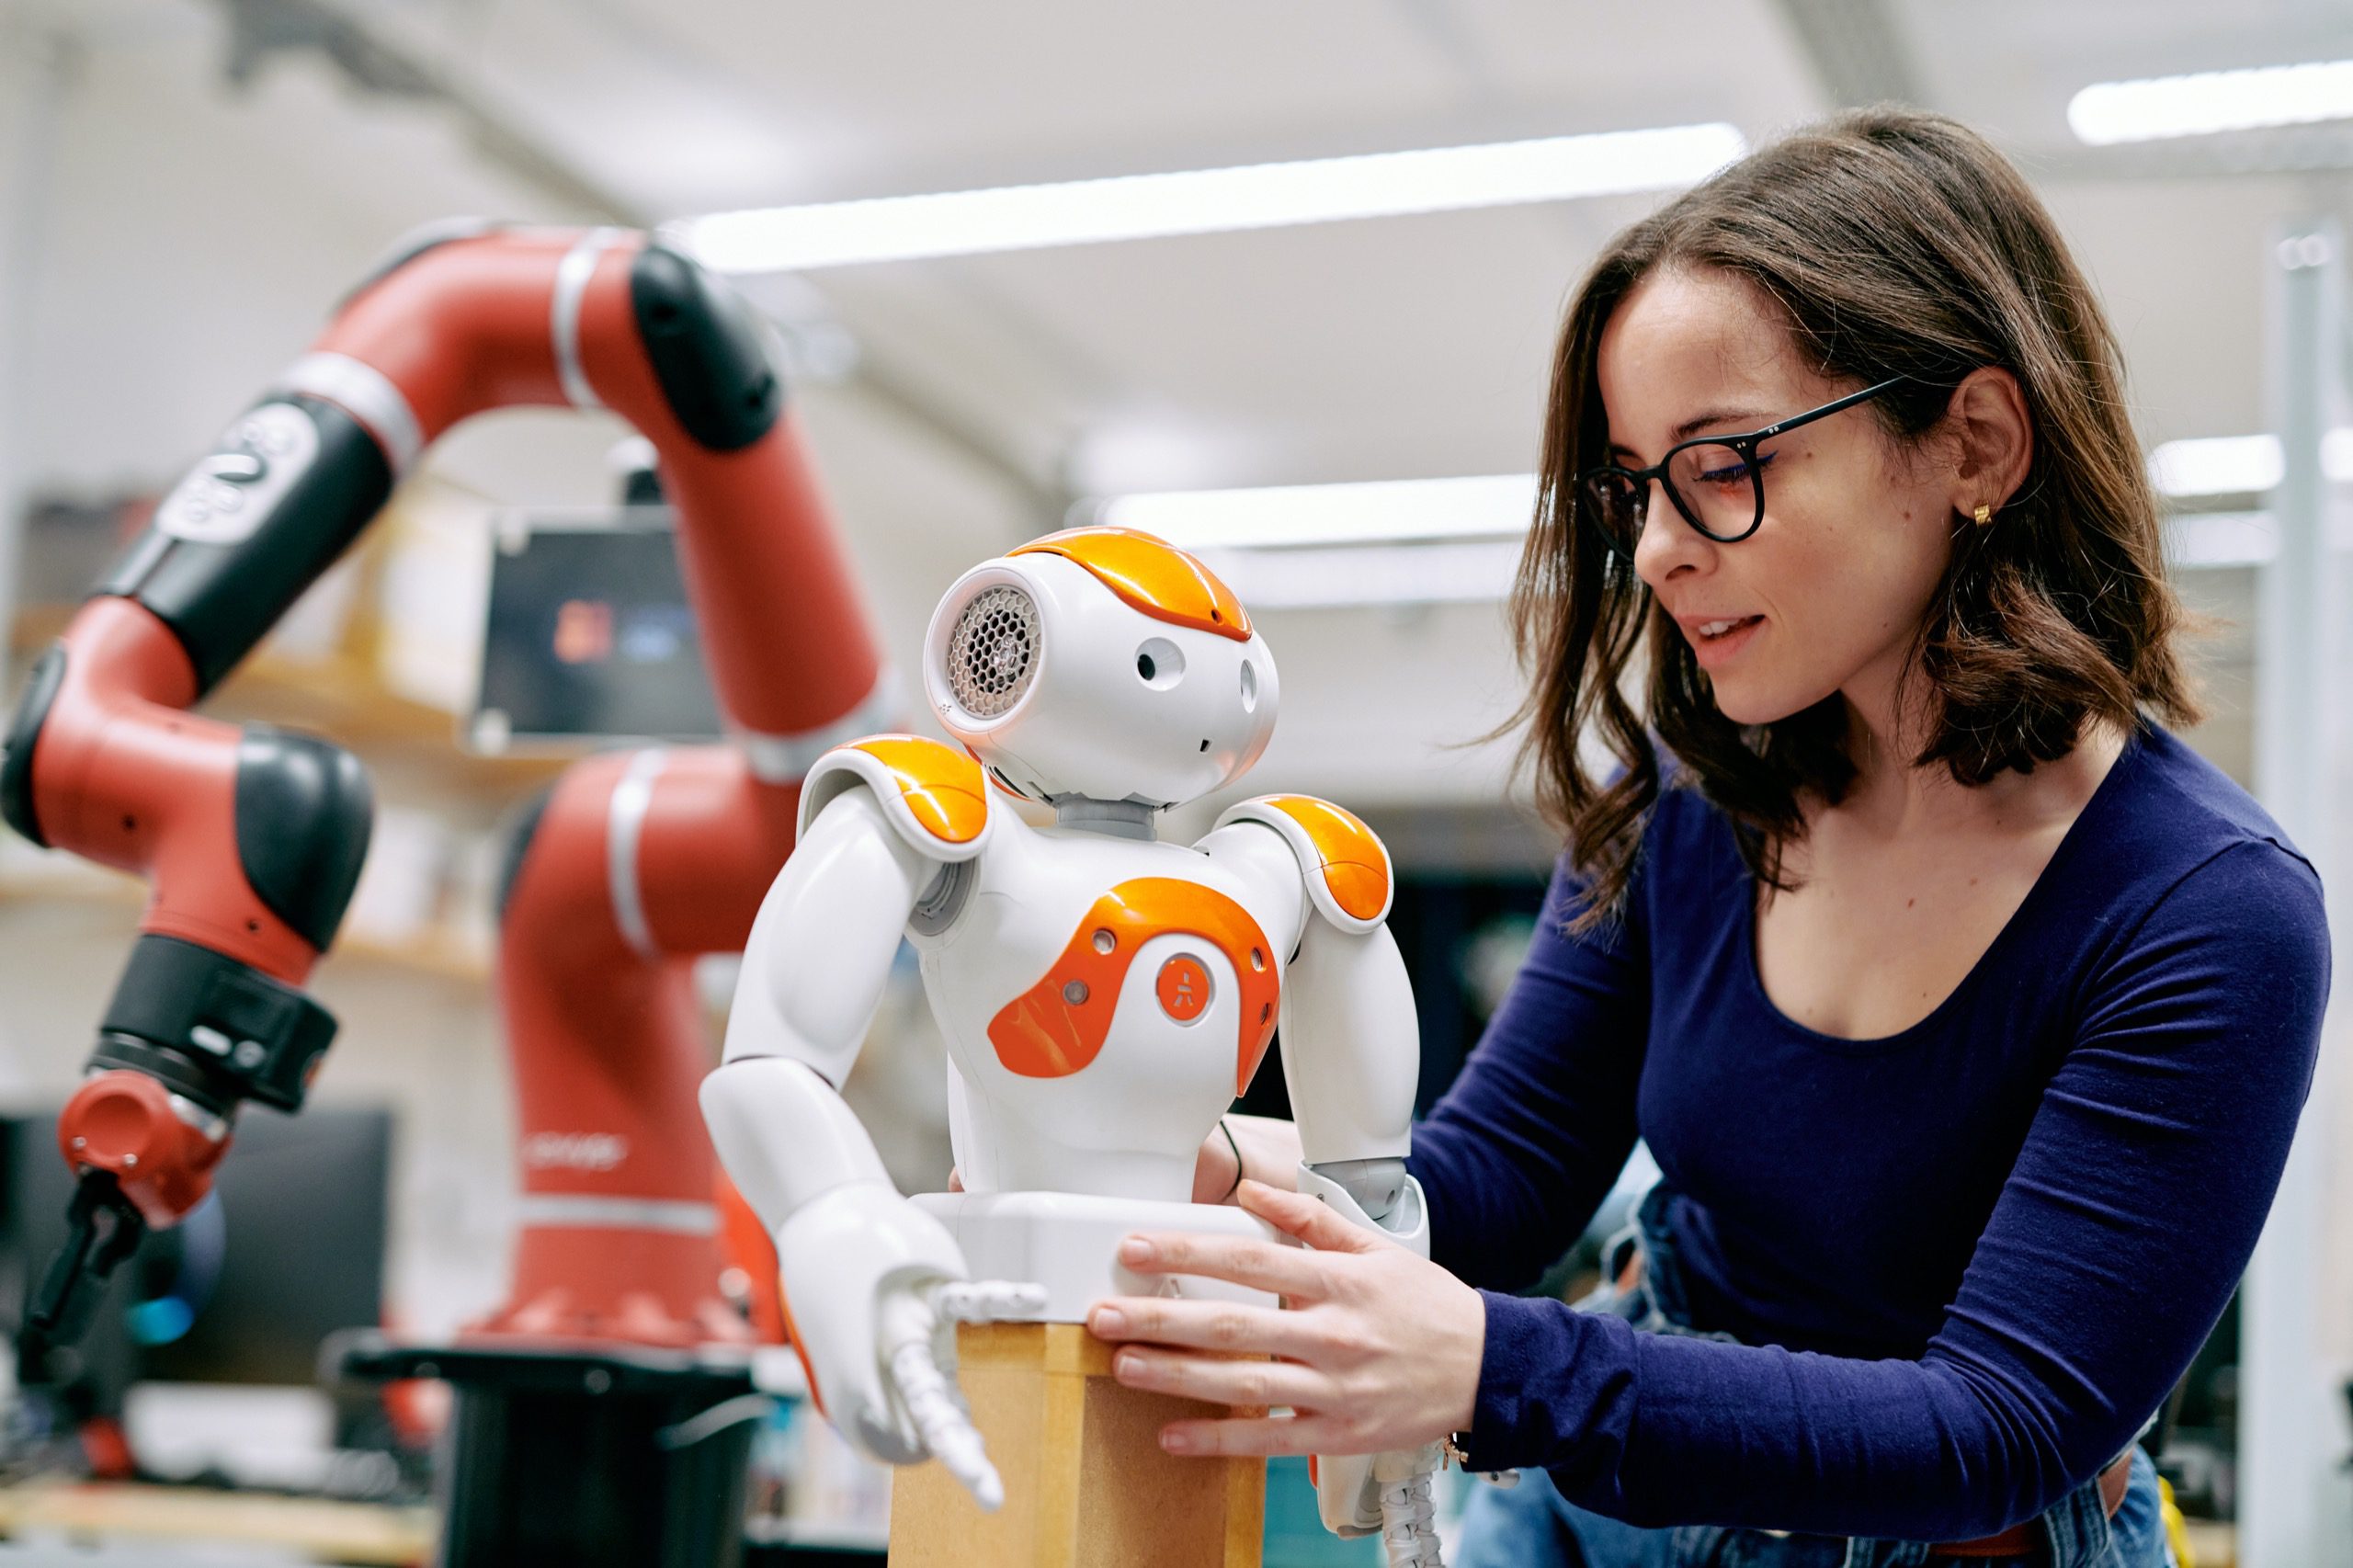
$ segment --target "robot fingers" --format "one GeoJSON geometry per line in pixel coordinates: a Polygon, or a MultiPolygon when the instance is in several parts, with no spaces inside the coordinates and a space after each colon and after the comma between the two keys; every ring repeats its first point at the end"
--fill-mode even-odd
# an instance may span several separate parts
{"type": "Polygon", "coordinates": [[[965,1486],[983,1511],[995,1512],[1004,1502],[1004,1487],[953,1379],[952,1350],[943,1352],[941,1343],[953,1323],[935,1307],[936,1299],[955,1284],[942,1281],[922,1289],[892,1291],[882,1314],[882,1344],[894,1392],[925,1449],[965,1486]]]}
{"type": "Polygon", "coordinates": [[[967,1282],[943,1282],[931,1292],[932,1306],[943,1321],[952,1323],[982,1323],[1034,1318],[1046,1308],[1047,1295],[1042,1284],[1001,1280],[985,1280],[967,1282]]]}

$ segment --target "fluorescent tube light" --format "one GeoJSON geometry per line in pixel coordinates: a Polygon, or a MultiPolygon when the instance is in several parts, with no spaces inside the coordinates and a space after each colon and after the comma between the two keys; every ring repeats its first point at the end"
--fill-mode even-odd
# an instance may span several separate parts
{"type": "Polygon", "coordinates": [[[1745,153],[1747,143],[1737,128],[1722,122],[1407,152],[726,212],[682,221],[673,228],[688,250],[722,273],[788,270],[1416,213],[1677,188],[1698,181],[1745,153]]]}
{"type": "Polygon", "coordinates": [[[2310,123],[2353,117],[2353,60],[2214,72],[2150,79],[2100,83],[2083,88],[2070,102],[2067,112],[2070,126],[2082,142],[2097,145],[2310,123]]]}
{"type": "Polygon", "coordinates": [[[1142,529],[1186,549],[1273,547],[1483,537],[1517,539],[1525,534],[1533,515],[1536,480],[1529,474],[1124,494],[1074,507],[1074,522],[1097,522],[1142,529]]]}
{"type": "MultiPolygon", "coordinates": [[[[2187,439],[2163,443],[2150,454],[2150,481],[2163,494],[2181,496],[2265,493],[2278,486],[2285,475],[2285,459],[2278,437],[2272,434],[2187,439]]],[[[2322,440],[2321,460],[2324,475],[2331,483],[2353,483],[2353,426],[2326,431],[2322,440]]]]}

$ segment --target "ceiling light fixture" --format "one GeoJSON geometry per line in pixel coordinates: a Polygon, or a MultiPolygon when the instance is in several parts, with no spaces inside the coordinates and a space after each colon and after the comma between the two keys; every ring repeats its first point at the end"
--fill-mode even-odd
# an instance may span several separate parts
{"type": "Polygon", "coordinates": [[[1486,144],[725,212],[683,220],[668,228],[695,256],[722,273],[790,270],[1548,201],[1675,188],[1695,183],[1745,154],[1748,144],[1736,127],[1720,122],[1486,144]]]}
{"type": "Polygon", "coordinates": [[[1080,504],[1072,510],[1074,523],[1101,523],[1141,529],[1187,550],[1285,547],[1473,538],[1518,539],[1526,533],[1535,506],[1536,483],[1533,474],[1520,474],[1124,494],[1080,504]]]}
{"type": "Polygon", "coordinates": [[[2353,59],[2206,73],[2147,79],[2097,83],[2078,91],[2066,110],[2070,127],[2083,143],[2097,145],[2303,124],[2353,117],[2353,59]]]}

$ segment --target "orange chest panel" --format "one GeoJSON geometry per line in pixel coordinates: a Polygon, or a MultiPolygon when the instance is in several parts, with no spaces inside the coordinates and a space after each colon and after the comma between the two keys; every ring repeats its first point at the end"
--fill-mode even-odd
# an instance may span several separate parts
{"type": "MultiPolygon", "coordinates": [[[[1000,1061],[1011,1072],[1029,1077],[1063,1077],[1089,1066],[1105,1044],[1128,971],[1143,945],[1158,935],[1186,934],[1208,942],[1227,957],[1240,987],[1238,1038],[1234,1042],[1237,1095],[1248,1085],[1267,1050],[1276,1026],[1279,984],[1271,947],[1255,919],[1233,899],[1194,882],[1168,878],[1140,878],[1122,882],[1095,902],[1048,972],[994,1016],[986,1031],[1000,1061]]],[[[1152,988],[1157,1005],[1174,1022],[1189,1025],[1209,1010],[1212,980],[1197,960],[1179,955],[1164,962],[1152,988]]]]}

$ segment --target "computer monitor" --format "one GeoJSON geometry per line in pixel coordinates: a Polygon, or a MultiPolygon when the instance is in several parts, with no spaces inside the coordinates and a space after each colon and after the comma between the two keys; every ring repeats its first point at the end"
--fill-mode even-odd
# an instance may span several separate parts
{"type": "Polygon", "coordinates": [[[595,512],[515,512],[497,522],[480,682],[467,736],[474,749],[494,753],[534,744],[613,738],[715,740],[723,733],[676,554],[673,516],[665,506],[636,506],[595,512]]]}
{"type": "MultiPolygon", "coordinates": [[[[291,1117],[249,1106],[239,1117],[233,1146],[215,1172],[214,1198],[176,1228],[150,1234],[108,1285],[78,1356],[110,1405],[131,1381],[308,1385],[314,1382],[320,1342],[336,1329],[381,1325],[389,1198],[392,1115],[381,1108],[312,1108],[291,1117]]],[[[55,1147],[55,1111],[0,1117],[0,1322],[12,1336],[21,1320],[28,1287],[63,1242],[74,1178],[55,1147]]]]}

